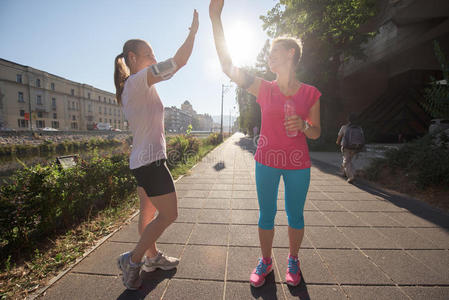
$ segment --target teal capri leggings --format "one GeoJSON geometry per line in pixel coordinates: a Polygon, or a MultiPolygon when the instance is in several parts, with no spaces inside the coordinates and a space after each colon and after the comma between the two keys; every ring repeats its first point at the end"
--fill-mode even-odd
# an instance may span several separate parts
{"type": "Polygon", "coordinates": [[[283,176],[285,195],[285,208],[287,215],[289,226],[296,229],[300,229],[304,228],[304,220],[303,213],[306,197],[310,182],[310,168],[304,169],[290,170],[274,168],[266,166],[256,161],[255,173],[259,207],[259,219],[258,226],[263,229],[270,230],[274,228],[275,217],[277,210],[277,201],[278,189],[281,175],[283,176]]]}

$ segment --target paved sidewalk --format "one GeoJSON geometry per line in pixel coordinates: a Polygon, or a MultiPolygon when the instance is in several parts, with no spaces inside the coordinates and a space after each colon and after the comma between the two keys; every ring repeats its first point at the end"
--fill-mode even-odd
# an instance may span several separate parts
{"type": "Polygon", "coordinates": [[[268,277],[265,286],[257,289],[250,287],[248,280],[259,255],[257,228],[258,213],[251,140],[237,133],[216,149],[176,184],[179,197],[179,218],[159,239],[158,247],[170,255],[181,257],[178,269],[144,274],[144,287],[138,291],[124,290],[115,262],[119,254],[133,248],[138,239],[137,218],[118,232],[47,290],[43,299],[298,299],[449,299],[449,216],[416,203],[368,192],[364,188],[348,184],[325,165],[315,164],[312,169],[312,180],[305,208],[306,234],[299,254],[302,268],[303,280],[299,287],[291,288],[283,283],[286,268],[288,251],[287,224],[281,184],[279,196],[276,232],[274,242],[274,272],[268,277]]]}

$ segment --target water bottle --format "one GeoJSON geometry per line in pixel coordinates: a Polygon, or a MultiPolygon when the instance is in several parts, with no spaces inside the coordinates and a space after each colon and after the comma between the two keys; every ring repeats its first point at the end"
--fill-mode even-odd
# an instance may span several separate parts
{"type": "MultiPolygon", "coordinates": [[[[290,117],[296,115],[296,110],[295,105],[292,99],[287,99],[284,105],[284,112],[285,120],[286,120],[290,117]]],[[[298,130],[290,130],[286,129],[286,133],[288,137],[294,137],[298,135],[298,130]]]]}

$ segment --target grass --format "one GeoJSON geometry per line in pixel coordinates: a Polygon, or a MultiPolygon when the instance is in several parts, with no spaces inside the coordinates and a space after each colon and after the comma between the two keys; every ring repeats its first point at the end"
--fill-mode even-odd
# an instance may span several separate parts
{"type": "MultiPolygon", "coordinates": [[[[0,299],[23,299],[30,294],[35,292],[47,284],[48,280],[67,268],[72,264],[100,240],[124,224],[129,217],[139,209],[139,203],[137,193],[132,193],[120,206],[107,208],[83,223],[63,233],[59,233],[36,246],[34,253],[28,255],[12,265],[10,257],[5,259],[3,265],[0,266],[0,299]]],[[[190,157],[186,162],[175,167],[171,172],[174,179],[178,178],[182,175],[187,174],[191,168],[213,149],[218,145],[201,145],[199,152],[196,156],[190,157]]]]}

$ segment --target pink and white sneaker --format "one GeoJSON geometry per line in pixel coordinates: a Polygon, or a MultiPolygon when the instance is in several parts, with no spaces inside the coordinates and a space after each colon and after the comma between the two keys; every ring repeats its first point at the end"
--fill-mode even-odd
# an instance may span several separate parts
{"type": "Polygon", "coordinates": [[[258,264],[254,270],[253,271],[250,277],[250,284],[254,287],[258,287],[262,286],[265,282],[265,278],[272,270],[272,260],[270,259],[269,261],[264,259],[260,258],[258,264]]]}
{"type": "Polygon", "coordinates": [[[295,257],[291,255],[289,255],[288,260],[288,265],[286,275],[286,283],[291,286],[296,286],[300,283],[301,279],[300,263],[297,257],[295,257]]]}

